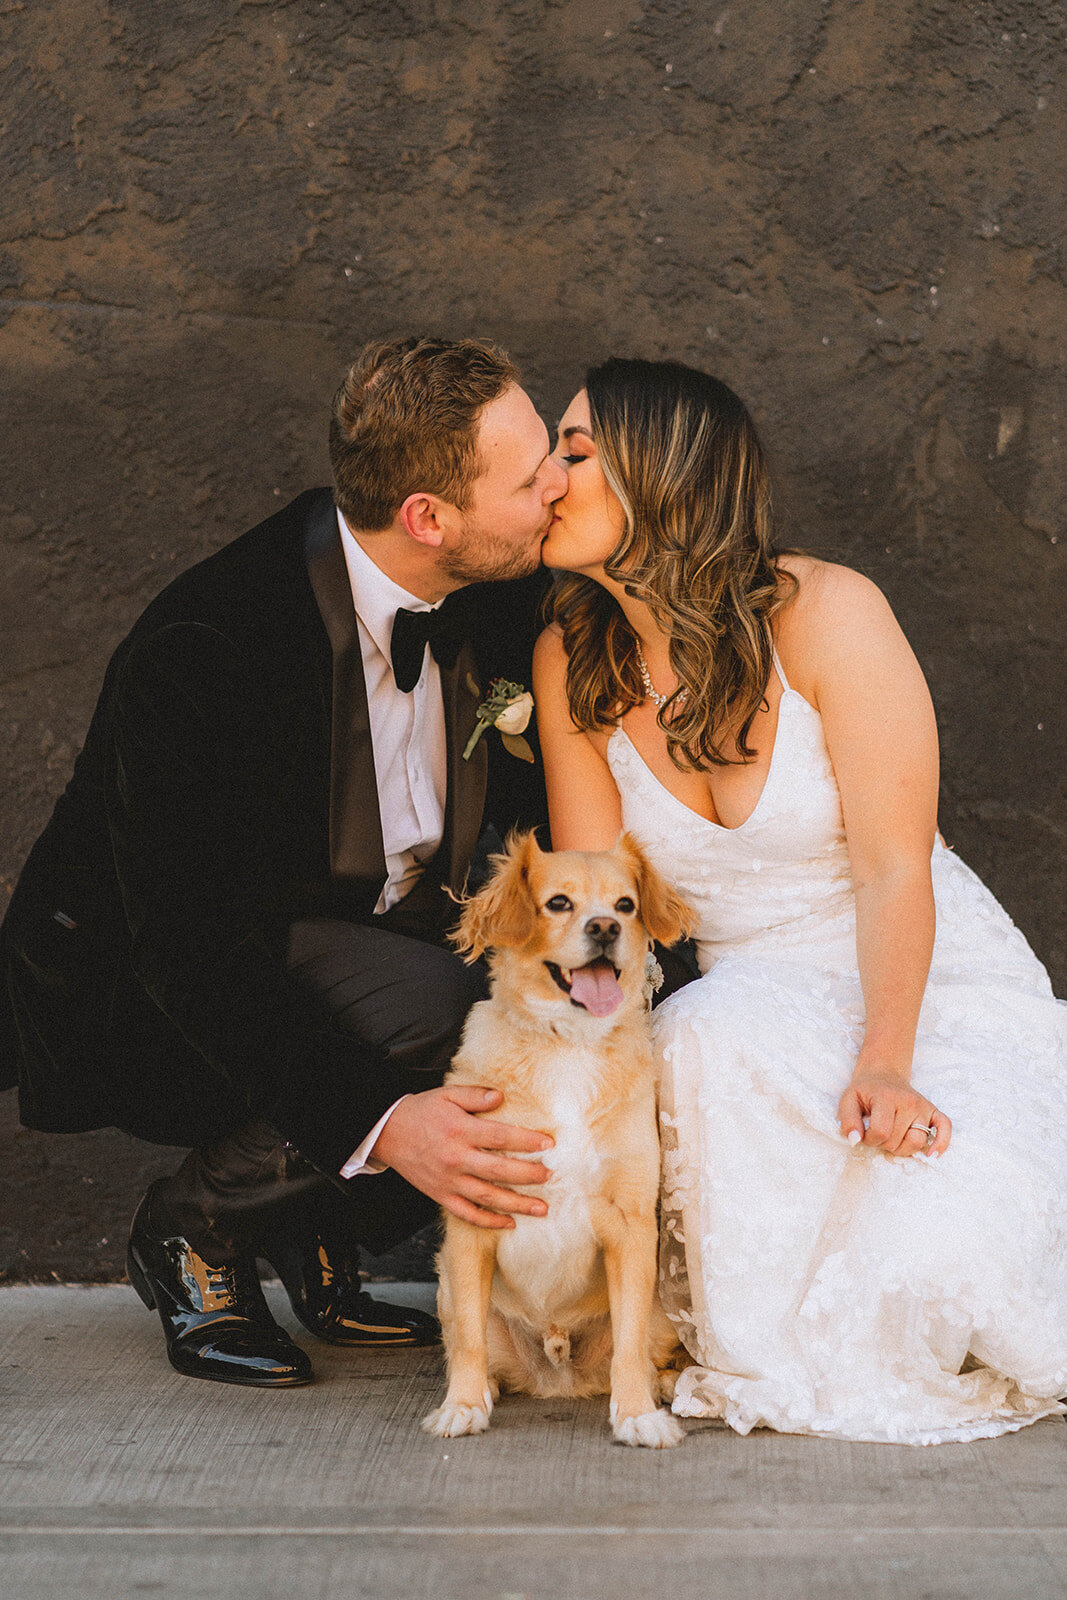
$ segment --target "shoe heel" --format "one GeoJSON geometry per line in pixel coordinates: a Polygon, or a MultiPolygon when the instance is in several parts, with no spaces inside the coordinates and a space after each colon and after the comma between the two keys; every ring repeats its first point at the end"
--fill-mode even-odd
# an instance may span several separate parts
{"type": "Polygon", "coordinates": [[[126,1268],[129,1281],[148,1310],[156,1310],[156,1301],[144,1270],[132,1247],[127,1252],[126,1268]]]}

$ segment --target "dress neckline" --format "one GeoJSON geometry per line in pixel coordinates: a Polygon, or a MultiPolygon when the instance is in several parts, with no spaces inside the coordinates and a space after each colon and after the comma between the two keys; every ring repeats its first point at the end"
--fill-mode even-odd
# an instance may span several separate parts
{"type": "Polygon", "coordinates": [[[802,694],[785,684],[783,679],[783,689],[779,704],[779,717],[769,763],[763,786],[752,810],[740,824],[730,827],[703,816],[673,794],[651,768],[619,722],[609,738],[609,746],[618,736],[622,738],[649,777],[666,798],[691,821],[700,823],[721,833],[737,835],[748,828],[762,808],[775,773],[782,728],[782,709],[788,699],[797,699],[814,711],[802,694]]]}

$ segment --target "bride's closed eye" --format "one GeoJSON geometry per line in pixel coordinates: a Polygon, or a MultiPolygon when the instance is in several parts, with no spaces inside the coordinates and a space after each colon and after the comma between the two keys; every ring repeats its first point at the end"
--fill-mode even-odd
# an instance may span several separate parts
{"type": "Polygon", "coordinates": [[[566,454],[561,459],[568,466],[573,465],[588,458],[586,455],[566,454]]]}

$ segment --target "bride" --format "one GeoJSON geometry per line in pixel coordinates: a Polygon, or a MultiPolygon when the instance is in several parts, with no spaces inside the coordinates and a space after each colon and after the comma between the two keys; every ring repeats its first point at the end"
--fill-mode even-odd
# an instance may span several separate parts
{"type": "Polygon", "coordinates": [[[756,1426],[851,1439],[925,1444],[998,1435],[1060,1411],[1067,1388],[1067,1006],[1053,998],[1046,972],[994,897],[937,835],[938,746],[932,704],[920,669],[881,592],[858,572],[774,549],[764,457],[746,408],[724,384],[677,363],[611,360],[593,370],[560,424],[558,451],[570,478],[542,550],[546,565],[560,570],[534,668],[554,848],[608,848],[625,826],[696,909],[700,978],[667,999],[653,1016],[662,1065],[663,1203],[660,1295],[694,1363],[679,1378],[675,1412],[724,1418],[742,1434],[756,1426]]]}

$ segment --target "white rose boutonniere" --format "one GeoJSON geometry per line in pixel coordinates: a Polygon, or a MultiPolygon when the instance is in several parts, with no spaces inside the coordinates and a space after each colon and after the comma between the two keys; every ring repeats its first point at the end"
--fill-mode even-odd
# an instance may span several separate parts
{"type": "MultiPolygon", "coordinates": [[[[506,748],[512,755],[529,762],[534,762],[533,750],[522,735],[529,723],[534,707],[533,695],[521,685],[500,679],[493,679],[490,684],[488,697],[478,706],[476,726],[463,752],[463,760],[469,759],[478,741],[487,728],[496,727],[506,748]]],[[[476,692],[476,686],[469,679],[471,688],[476,692]]]]}

